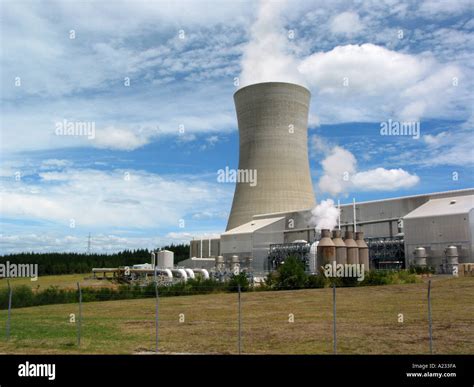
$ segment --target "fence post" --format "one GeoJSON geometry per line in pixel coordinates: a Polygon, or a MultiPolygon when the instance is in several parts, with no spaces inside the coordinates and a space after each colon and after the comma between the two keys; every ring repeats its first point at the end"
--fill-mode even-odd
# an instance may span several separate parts
{"type": "Polygon", "coordinates": [[[158,285],[156,281],[155,282],[155,331],[155,352],[158,353],[158,342],[159,338],[158,334],[159,324],[159,298],[158,285]]]}
{"type": "Polygon", "coordinates": [[[7,323],[6,330],[6,339],[9,340],[10,336],[11,319],[11,315],[12,295],[12,288],[11,288],[9,280],[7,280],[8,287],[9,291],[8,306],[7,323]]]}
{"type": "Polygon", "coordinates": [[[79,348],[81,344],[81,334],[82,314],[82,293],[79,282],[77,282],[77,286],[79,298],[79,312],[77,328],[77,344],[79,348]]]}
{"type": "Polygon", "coordinates": [[[336,325],[336,285],[337,284],[333,283],[333,350],[334,354],[337,354],[337,344],[336,325]]]}
{"type": "Polygon", "coordinates": [[[241,338],[242,334],[241,329],[241,304],[241,286],[242,285],[238,284],[238,353],[240,356],[241,352],[241,338]]]}
{"type": "Polygon", "coordinates": [[[432,332],[432,324],[431,305],[431,278],[428,283],[428,310],[429,330],[429,342],[430,354],[433,354],[432,332]]]}

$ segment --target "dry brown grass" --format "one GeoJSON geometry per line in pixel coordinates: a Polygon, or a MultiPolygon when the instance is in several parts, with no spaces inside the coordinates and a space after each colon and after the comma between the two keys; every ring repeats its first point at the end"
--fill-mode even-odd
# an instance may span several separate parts
{"type": "MultiPolygon", "coordinates": [[[[155,301],[150,299],[83,303],[83,338],[80,350],[75,347],[76,327],[68,321],[69,314],[77,312],[77,305],[54,305],[12,310],[12,339],[8,342],[1,338],[0,352],[9,353],[138,353],[152,351],[154,347],[154,319],[155,301]]],[[[426,282],[417,284],[337,289],[337,317],[338,353],[357,354],[411,354],[428,353],[427,290],[426,282]],[[398,323],[398,313],[403,313],[404,323],[398,323]]],[[[332,289],[316,289],[310,290],[242,293],[243,348],[244,353],[325,354],[332,353],[332,289]],[[293,314],[295,322],[288,322],[289,314],[293,314]]],[[[235,353],[237,349],[237,294],[215,294],[162,298],[160,302],[159,347],[163,353],[235,353]],[[185,315],[185,323],[178,323],[180,313],[185,315]]],[[[474,353],[474,277],[460,278],[434,277],[432,288],[432,305],[434,345],[434,353],[474,353]]],[[[0,314],[0,332],[4,332],[6,314],[4,310],[0,314]]]]}

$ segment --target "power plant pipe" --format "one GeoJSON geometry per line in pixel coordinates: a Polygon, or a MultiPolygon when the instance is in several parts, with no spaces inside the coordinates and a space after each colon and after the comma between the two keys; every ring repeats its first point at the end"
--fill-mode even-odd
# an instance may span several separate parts
{"type": "Polygon", "coordinates": [[[173,275],[171,270],[169,269],[156,269],[156,273],[163,273],[167,275],[170,280],[173,278],[173,275]]]}
{"type": "Polygon", "coordinates": [[[174,273],[179,273],[181,278],[182,278],[184,282],[186,282],[188,277],[186,271],[183,269],[172,269],[170,270],[174,273]]]}
{"type": "Polygon", "coordinates": [[[209,273],[206,269],[191,269],[195,272],[193,273],[199,273],[203,275],[204,279],[208,279],[210,278],[209,273]]]}

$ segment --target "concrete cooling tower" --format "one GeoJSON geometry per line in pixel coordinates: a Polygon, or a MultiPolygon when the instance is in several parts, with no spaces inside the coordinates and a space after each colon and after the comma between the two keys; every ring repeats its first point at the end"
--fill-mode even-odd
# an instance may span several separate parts
{"type": "Polygon", "coordinates": [[[307,209],[315,207],[315,201],[309,167],[307,141],[307,130],[310,93],[306,88],[295,84],[276,82],[254,84],[241,88],[234,95],[240,138],[239,170],[250,175],[256,170],[256,185],[243,181],[237,182],[231,211],[226,231],[250,221],[254,215],[307,209]]]}

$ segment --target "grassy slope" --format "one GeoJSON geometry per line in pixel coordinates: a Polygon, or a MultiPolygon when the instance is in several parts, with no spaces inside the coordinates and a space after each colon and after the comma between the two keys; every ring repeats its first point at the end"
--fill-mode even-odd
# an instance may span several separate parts
{"type": "MultiPolygon", "coordinates": [[[[87,303],[83,304],[83,340],[80,350],[75,347],[76,326],[68,322],[69,314],[77,312],[77,305],[53,305],[12,310],[12,339],[7,343],[4,338],[6,311],[0,311],[0,353],[133,353],[154,350],[154,316],[155,300],[149,299],[87,303]]],[[[337,289],[338,329],[338,352],[378,354],[428,353],[428,327],[427,322],[426,283],[419,284],[337,289]],[[397,323],[398,313],[404,313],[404,324],[397,323]]],[[[243,351],[250,353],[318,353],[327,354],[332,352],[332,289],[247,293],[242,295],[243,329],[243,351]],[[295,323],[289,323],[287,316],[294,313],[295,323]]],[[[237,349],[237,294],[218,294],[213,295],[172,297],[160,299],[160,350],[164,352],[221,353],[235,353],[237,349]],[[178,323],[179,313],[185,314],[185,323],[178,323]]],[[[434,348],[435,353],[474,353],[474,278],[439,278],[434,278],[432,292],[434,348]]]]}

